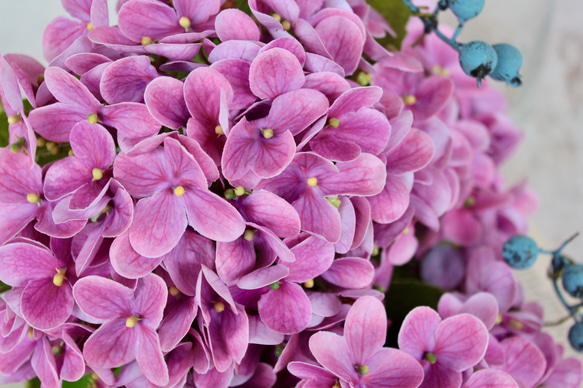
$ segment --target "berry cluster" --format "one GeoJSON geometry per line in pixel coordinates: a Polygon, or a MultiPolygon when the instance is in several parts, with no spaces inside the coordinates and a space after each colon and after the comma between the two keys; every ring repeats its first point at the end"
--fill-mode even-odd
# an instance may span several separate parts
{"type": "MultiPolygon", "coordinates": [[[[523,269],[531,267],[536,261],[540,253],[550,254],[552,257],[549,270],[549,275],[552,279],[555,291],[560,301],[567,310],[569,314],[567,318],[572,318],[575,322],[569,332],[569,341],[572,347],[579,352],[583,352],[583,314],[579,313],[579,309],[583,306],[583,265],[574,262],[561,253],[566,245],[580,234],[576,233],[555,250],[551,251],[544,250],[538,247],[537,243],[532,238],[522,235],[517,235],[510,238],[504,245],[502,255],[504,259],[512,268],[523,269]],[[563,288],[571,297],[581,300],[581,302],[571,305],[566,301],[558,284],[560,278],[562,282],[563,288]]],[[[561,324],[565,319],[560,321],[561,324]]]]}
{"type": "Polygon", "coordinates": [[[410,0],[403,0],[413,14],[420,17],[424,24],[426,33],[433,32],[458,52],[461,66],[465,73],[477,79],[479,87],[483,79],[488,75],[493,79],[504,82],[513,87],[521,86],[519,71],[522,65],[522,55],[516,47],[506,43],[491,45],[482,41],[474,41],[467,43],[460,43],[456,41],[466,22],[478,16],[484,7],[485,0],[440,0],[433,13],[422,13],[420,7],[416,7],[410,0]],[[450,39],[438,29],[437,16],[439,11],[451,10],[460,24],[450,39]]]}
{"type": "Polygon", "coordinates": [[[562,356],[561,348],[542,330],[542,312],[538,304],[525,302],[515,278],[500,256],[504,240],[526,232],[526,219],[536,207],[536,199],[524,184],[507,189],[498,168],[517,147],[522,134],[507,120],[505,99],[485,82],[482,89],[459,68],[458,53],[432,35],[414,46],[425,27],[412,23],[402,52],[389,52],[374,39],[391,31],[385,20],[364,1],[251,0],[247,2],[216,0],[120,0],[117,26],[109,26],[107,0],[63,0],[72,18],[58,18],[48,26],[43,39],[48,68],[23,55],[5,54],[0,61],[0,94],[9,122],[10,147],[0,149],[0,281],[6,284],[0,299],[0,384],[38,377],[44,387],[60,387],[64,381],[89,380],[91,386],[166,387],[433,387],[445,380],[447,387],[532,387],[565,380],[564,388],[577,388],[581,381],[581,363],[562,356]],[[398,271],[414,267],[417,282],[439,293],[431,308],[420,302],[408,308],[399,321],[386,317],[399,303],[390,301],[399,279],[398,271]]]}

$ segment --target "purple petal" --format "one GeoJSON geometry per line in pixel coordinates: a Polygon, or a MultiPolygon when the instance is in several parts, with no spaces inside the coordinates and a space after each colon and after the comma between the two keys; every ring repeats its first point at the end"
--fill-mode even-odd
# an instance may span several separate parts
{"type": "Polygon", "coordinates": [[[501,369],[512,376],[517,382],[523,386],[530,387],[534,386],[540,379],[544,373],[546,368],[546,362],[544,356],[537,346],[524,337],[516,336],[502,340],[501,344],[505,351],[506,355],[506,365],[501,369]]]}
{"type": "Polygon", "coordinates": [[[148,37],[155,41],[159,40],[167,36],[179,33],[184,31],[178,22],[178,17],[173,9],[166,4],[144,0],[130,1],[123,5],[119,12],[118,20],[120,29],[124,35],[135,42],[141,42],[142,37],[148,37]]]}
{"type": "Polygon", "coordinates": [[[304,49],[302,45],[294,38],[285,37],[276,39],[270,42],[261,48],[260,53],[270,50],[274,48],[281,48],[286,50],[294,54],[302,66],[304,65],[305,61],[306,54],[304,49]]]}
{"type": "Polygon", "coordinates": [[[144,102],[144,92],[148,83],[156,78],[158,74],[154,66],[151,65],[150,58],[146,56],[135,56],[120,59],[114,62],[105,69],[101,78],[100,89],[101,94],[107,103],[114,104],[124,102],[144,102]]]}
{"type": "Polygon", "coordinates": [[[285,265],[277,264],[272,266],[261,268],[246,275],[239,279],[237,286],[242,289],[251,290],[259,289],[276,282],[288,276],[289,274],[289,270],[285,265]]]}
{"type": "Polygon", "coordinates": [[[239,200],[238,205],[247,220],[266,227],[271,230],[278,236],[283,238],[296,236],[299,232],[300,228],[300,223],[299,216],[293,207],[287,202],[273,193],[263,190],[253,191],[251,195],[243,197],[239,200]]]}
{"type": "Polygon", "coordinates": [[[421,121],[425,120],[437,113],[446,103],[453,91],[453,82],[449,79],[444,78],[440,76],[432,76],[422,80],[418,87],[418,90],[416,94],[417,102],[410,107],[416,120],[421,121]]]}
{"type": "Polygon", "coordinates": [[[310,337],[309,343],[309,347],[317,361],[327,369],[345,381],[354,383],[359,380],[359,376],[354,367],[353,361],[351,357],[349,348],[345,338],[330,332],[318,332],[310,337]]]}
{"type": "MultiPolygon", "coordinates": [[[[126,327],[126,318],[118,319],[105,323],[91,335],[84,345],[83,353],[86,361],[90,367],[103,368],[113,368],[124,365],[134,360],[136,356],[136,345],[138,338],[138,328],[135,327],[131,328],[126,327]]],[[[127,316],[131,316],[130,312],[127,316]]]]}
{"type": "Polygon", "coordinates": [[[518,388],[516,381],[509,375],[502,371],[493,369],[486,369],[475,372],[463,386],[465,388],[518,388]]]}
{"type": "Polygon", "coordinates": [[[68,142],[71,129],[79,122],[87,120],[87,115],[95,112],[87,110],[78,109],[70,105],[62,103],[56,103],[50,105],[37,108],[30,112],[29,119],[31,124],[37,133],[47,140],[58,142],[68,142]]]}
{"type": "Polygon", "coordinates": [[[138,103],[128,102],[120,103],[103,107],[103,123],[116,128],[122,136],[126,137],[137,138],[151,136],[157,134],[161,126],[150,114],[146,105],[138,103]]]}
{"type": "Polygon", "coordinates": [[[433,350],[440,365],[450,369],[460,372],[475,365],[484,357],[488,342],[488,332],[484,324],[474,316],[467,314],[461,314],[446,319],[441,323],[435,332],[436,342],[433,350]]]}
{"type": "Polygon", "coordinates": [[[256,255],[253,242],[247,240],[243,238],[239,238],[231,242],[217,242],[216,267],[217,273],[226,284],[230,285],[234,283],[253,269],[256,263],[256,255]]]}
{"type": "Polygon", "coordinates": [[[82,75],[86,73],[99,65],[106,63],[112,63],[113,61],[107,57],[103,55],[94,53],[81,53],[70,56],[66,61],[66,66],[74,72],[75,74],[82,75]]]}
{"type": "Polygon", "coordinates": [[[338,174],[324,174],[319,177],[318,181],[318,185],[326,195],[345,195],[368,196],[379,194],[383,189],[386,178],[386,174],[385,167],[381,160],[372,155],[363,153],[357,159],[350,162],[337,162],[336,167],[340,170],[338,174]]]}
{"type": "Polygon", "coordinates": [[[183,83],[180,81],[171,77],[159,77],[148,84],[144,97],[147,107],[154,118],[164,125],[172,129],[184,128],[189,116],[184,99],[183,92],[183,83]]]}
{"type": "Polygon", "coordinates": [[[250,63],[237,59],[225,59],[214,63],[211,67],[219,72],[228,80],[232,87],[234,92],[234,98],[230,109],[247,109],[251,104],[257,100],[251,91],[249,85],[249,79],[250,63]]]}
{"type": "Polygon", "coordinates": [[[307,89],[312,89],[317,90],[326,95],[330,102],[334,101],[350,88],[350,84],[346,80],[346,79],[336,73],[330,72],[320,72],[306,75],[306,81],[303,87],[307,89]]]}
{"type": "Polygon", "coordinates": [[[57,67],[50,67],[45,70],[45,81],[49,89],[58,101],[75,106],[79,106],[89,111],[95,111],[101,105],[99,102],[82,83],[73,76],[62,69],[57,67]]]}
{"type": "Polygon", "coordinates": [[[181,341],[188,332],[192,324],[197,312],[197,307],[193,298],[180,294],[176,297],[169,297],[166,313],[164,319],[160,325],[159,332],[162,351],[170,351],[175,348],[177,344],[181,341]]]}
{"type": "Polygon", "coordinates": [[[92,181],[92,168],[86,164],[82,159],[73,156],[62,159],[52,164],[46,174],[44,185],[44,193],[48,200],[54,201],[60,199],[66,195],[71,193],[92,181]]]}
{"type": "Polygon", "coordinates": [[[373,220],[379,223],[386,224],[396,221],[405,213],[409,206],[410,197],[409,195],[410,189],[405,182],[403,178],[389,175],[387,177],[385,186],[382,192],[375,196],[369,197],[367,199],[371,207],[371,216],[373,220]]]}
{"type": "Polygon", "coordinates": [[[247,315],[243,306],[237,304],[237,314],[229,309],[214,315],[209,327],[209,340],[215,366],[220,371],[226,371],[233,362],[240,364],[246,352],[249,341],[249,323],[247,315]]]}
{"type": "Polygon", "coordinates": [[[213,15],[219,13],[220,9],[220,0],[175,0],[173,4],[179,16],[184,16],[188,17],[193,25],[205,22],[207,20],[213,15]]]}
{"type": "Polygon", "coordinates": [[[16,287],[26,286],[27,283],[34,280],[39,280],[53,277],[57,273],[56,268],[59,264],[48,250],[39,247],[31,244],[23,243],[15,243],[6,245],[0,248],[0,281],[11,286],[16,287]]]}
{"type": "Polygon", "coordinates": [[[367,361],[383,346],[386,338],[387,322],[386,313],[382,302],[373,297],[367,296],[358,299],[351,308],[346,319],[344,330],[345,338],[353,360],[355,361],[356,365],[366,365],[367,361]]]}
{"type": "Polygon", "coordinates": [[[87,24],[76,20],[71,20],[63,16],[59,16],[52,21],[46,28],[43,35],[43,55],[48,61],[52,61],[56,58],[75,42],[79,37],[87,33],[87,24]]]}
{"type": "Polygon", "coordinates": [[[31,359],[31,364],[43,385],[48,387],[60,385],[59,377],[57,372],[57,368],[54,356],[51,350],[51,346],[46,337],[43,337],[37,344],[31,359]]]}
{"type": "Polygon", "coordinates": [[[342,66],[347,75],[352,74],[358,66],[364,45],[364,40],[361,33],[361,30],[358,25],[344,16],[336,15],[325,18],[315,26],[316,33],[318,33],[326,49],[331,55],[335,62],[342,66]]]}
{"type": "Polygon", "coordinates": [[[484,232],[483,229],[482,224],[471,211],[464,209],[453,209],[446,213],[441,220],[442,224],[442,230],[444,238],[456,244],[467,246],[473,245],[481,240],[484,232]]]}
{"type": "Polygon", "coordinates": [[[159,192],[148,198],[141,199],[137,204],[135,209],[134,220],[129,231],[129,238],[132,246],[138,254],[148,257],[159,257],[169,252],[174,248],[182,236],[187,226],[186,212],[184,208],[185,200],[177,196],[170,190],[165,190],[159,192]]]}
{"type": "Polygon", "coordinates": [[[392,348],[382,348],[368,358],[366,362],[370,372],[362,378],[363,383],[367,385],[381,388],[404,387],[418,387],[423,379],[423,369],[415,359],[406,353],[392,348]]]}
{"type": "MultiPolygon", "coordinates": [[[[225,94],[226,102],[228,107],[233,99],[233,90],[228,80],[217,71],[211,68],[205,68],[201,67],[192,71],[184,82],[184,96],[188,110],[193,118],[201,125],[205,127],[209,130],[214,131],[215,126],[219,124],[219,117],[221,106],[221,89],[225,94]]],[[[223,130],[227,131],[228,127],[223,130]]]]}
{"type": "Polygon", "coordinates": [[[335,260],[330,268],[321,275],[325,280],[340,287],[354,289],[366,287],[368,285],[372,282],[374,275],[374,267],[369,261],[361,258],[351,257],[353,258],[343,258],[335,260]]]}
{"type": "Polygon", "coordinates": [[[454,371],[447,368],[438,363],[432,364],[425,360],[421,362],[421,364],[424,370],[424,379],[420,388],[447,387],[460,387],[462,383],[462,373],[460,372],[454,371]]]}
{"type": "Polygon", "coordinates": [[[310,302],[304,291],[299,285],[285,281],[279,283],[279,288],[270,290],[265,294],[262,295],[258,303],[259,314],[263,322],[271,329],[284,334],[291,334],[300,332],[306,328],[311,318],[311,309],[310,302]]]}
{"type": "Polygon", "coordinates": [[[278,48],[274,48],[258,55],[251,65],[249,78],[251,91],[257,96],[263,99],[272,99],[287,92],[301,88],[305,81],[302,67],[298,60],[293,54],[286,50],[278,48]]]}
{"type": "Polygon", "coordinates": [[[426,351],[432,351],[435,345],[435,332],[441,322],[441,318],[432,308],[424,307],[417,307],[407,314],[399,332],[398,340],[399,348],[418,360],[422,360],[426,351]]]}
{"type": "Polygon", "coordinates": [[[317,237],[311,236],[291,248],[296,260],[290,263],[282,263],[290,269],[290,273],[287,279],[288,281],[301,283],[312,279],[320,275],[330,268],[332,264],[334,256],[334,249],[333,245],[317,237]]]}
{"type": "Polygon", "coordinates": [[[221,41],[236,40],[259,41],[260,33],[258,26],[247,14],[237,9],[226,9],[218,14],[215,20],[216,33],[221,41]]]}
{"type": "Polygon", "coordinates": [[[419,170],[427,165],[432,159],[434,150],[431,138],[425,133],[412,127],[407,133],[403,140],[391,151],[387,157],[387,174],[392,175],[400,175],[405,173],[419,170]]]}
{"type": "Polygon", "coordinates": [[[243,219],[237,210],[224,199],[219,197],[215,194],[207,191],[193,189],[185,194],[185,200],[186,212],[188,216],[188,222],[197,232],[210,239],[217,241],[232,241],[243,234],[245,228],[245,224],[243,219]]]}
{"type": "Polygon", "coordinates": [[[62,366],[60,372],[60,376],[63,380],[72,381],[78,381],[86,372],[85,364],[82,353],[75,342],[69,335],[65,334],[63,337],[66,347],[62,366]]]}
{"type": "Polygon", "coordinates": [[[133,315],[132,303],[134,294],[132,290],[112,280],[96,276],[87,276],[77,281],[73,289],[73,293],[76,301],[82,311],[93,317],[104,320],[120,317],[128,317],[133,315]]]}
{"type": "Polygon", "coordinates": [[[61,325],[70,317],[73,310],[74,302],[71,285],[66,281],[60,286],[53,285],[53,278],[32,280],[25,288],[22,295],[21,303],[23,316],[30,325],[40,330],[48,330],[53,329],[61,325]]]}
{"type": "Polygon", "coordinates": [[[161,386],[165,386],[169,381],[169,376],[168,369],[161,350],[159,337],[155,331],[147,326],[137,325],[137,327],[131,328],[137,331],[136,338],[135,349],[135,357],[140,368],[148,380],[152,383],[161,386]]]}
{"type": "Polygon", "coordinates": [[[144,277],[139,279],[137,285],[135,292],[134,307],[135,311],[139,314],[142,319],[140,323],[141,326],[147,326],[153,329],[157,328],[161,320],[162,320],[163,312],[167,299],[168,291],[166,284],[162,278],[154,274],[149,274],[144,277]]]}
{"type": "Polygon", "coordinates": [[[340,214],[342,226],[342,232],[340,240],[335,244],[335,249],[337,253],[343,254],[349,251],[354,240],[355,231],[356,227],[356,216],[354,208],[350,199],[343,197],[340,200],[339,214],[340,214]]]}
{"type": "Polygon", "coordinates": [[[305,192],[300,198],[292,203],[300,216],[302,230],[307,231],[316,235],[324,237],[327,241],[333,244],[339,241],[342,232],[340,215],[337,209],[327,200],[321,195],[321,191],[310,187],[305,192]]]}

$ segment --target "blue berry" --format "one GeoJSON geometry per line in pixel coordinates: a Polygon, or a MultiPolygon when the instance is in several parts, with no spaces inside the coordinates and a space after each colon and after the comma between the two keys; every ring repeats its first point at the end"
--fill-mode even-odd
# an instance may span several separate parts
{"type": "Polygon", "coordinates": [[[506,82],[509,86],[517,87],[522,84],[520,77],[519,71],[522,65],[523,60],[520,51],[515,47],[509,44],[503,43],[494,45],[493,47],[496,52],[498,59],[497,65],[496,66],[490,75],[493,79],[506,82]]]}
{"type": "Polygon", "coordinates": [[[562,283],[565,290],[572,296],[579,298],[583,298],[583,265],[575,264],[570,264],[565,266],[562,277],[562,283]]]}
{"type": "Polygon", "coordinates": [[[529,237],[521,235],[515,235],[509,239],[504,243],[502,255],[507,264],[513,268],[520,269],[530,268],[535,262],[539,253],[539,249],[535,241],[529,237]]]}
{"type": "Polygon", "coordinates": [[[448,0],[448,5],[451,10],[458,19],[462,25],[467,21],[477,16],[482,10],[484,6],[485,0],[448,0]]]}
{"type": "Polygon", "coordinates": [[[571,327],[568,334],[569,341],[572,347],[579,352],[583,352],[583,322],[578,322],[571,327]]]}
{"type": "Polygon", "coordinates": [[[483,78],[490,74],[497,64],[497,56],[496,52],[491,45],[481,41],[472,41],[462,46],[459,57],[461,66],[465,73],[478,79],[478,85],[480,85],[483,78]]]}

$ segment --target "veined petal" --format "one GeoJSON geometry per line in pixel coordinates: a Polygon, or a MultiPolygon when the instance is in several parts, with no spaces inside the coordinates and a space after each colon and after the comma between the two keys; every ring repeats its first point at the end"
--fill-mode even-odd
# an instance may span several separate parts
{"type": "Polygon", "coordinates": [[[518,388],[516,381],[509,375],[502,371],[494,369],[485,369],[476,372],[472,374],[468,381],[462,386],[465,388],[518,388]]]}
{"type": "Polygon", "coordinates": [[[426,166],[432,160],[434,149],[431,138],[425,133],[412,127],[403,140],[391,151],[387,157],[387,174],[392,175],[400,175],[407,172],[416,171],[426,166]]]}
{"type": "Polygon", "coordinates": [[[359,379],[359,375],[354,366],[353,361],[350,357],[350,351],[345,338],[334,333],[321,331],[311,336],[309,342],[309,347],[317,361],[327,369],[343,380],[350,383],[356,383],[359,379]]]}
{"type": "Polygon", "coordinates": [[[229,285],[234,283],[253,269],[256,263],[256,255],[253,242],[247,240],[243,238],[239,238],[234,241],[228,242],[217,242],[216,265],[216,269],[218,274],[225,283],[229,285]]]}
{"type": "Polygon", "coordinates": [[[189,116],[184,99],[183,90],[183,83],[179,80],[169,77],[159,77],[149,83],[145,90],[144,98],[147,106],[150,112],[154,118],[164,125],[172,129],[185,128],[189,116]]]}
{"type": "Polygon", "coordinates": [[[46,59],[51,62],[56,58],[75,42],[80,37],[87,33],[86,23],[76,20],[72,20],[63,16],[59,16],[50,22],[43,34],[43,54],[46,59]]]}
{"type": "Polygon", "coordinates": [[[149,257],[159,257],[169,252],[175,247],[186,229],[187,223],[185,204],[184,199],[175,195],[172,190],[167,189],[157,193],[150,197],[142,199],[137,203],[135,210],[133,223],[129,230],[129,236],[130,242],[135,251],[144,256],[149,257]]]}
{"type": "Polygon", "coordinates": [[[271,289],[259,299],[258,306],[259,314],[263,322],[271,329],[284,334],[288,334],[299,333],[307,327],[311,317],[311,308],[309,299],[303,290],[299,285],[286,281],[282,281],[277,289],[271,289]]]}
{"type": "Polygon", "coordinates": [[[484,324],[477,318],[469,314],[461,314],[445,319],[439,326],[435,332],[436,343],[433,352],[437,358],[437,362],[447,368],[460,372],[475,365],[484,357],[488,342],[488,332],[484,324]]]}
{"type": "Polygon", "coordinates": [[[29,281],[52,277],[56,274],[56,269],[60,264],[48,250],[34,245],[21,242],[17,243],[5,245],[0,248],[0,281],[11,286],[16,287],[25,286],[29,281]]]}
{"type": "Polygon", "coordinates": [[[224,90],[227,106],[233,101],[233,89],[226,78],[213,68],[205,67],[201,67],[192,71],[186,79],[184,83],[184,98],[189,111],[192,117],[202,125],[207,127],[212,131],[219,121],[221,90],[224,90]]]}
{"type": "MultiPolygon", "coordinates": [[[[119,59],[108,66],[103,73],[100,84],[100,90],[101,94],[107,103],[114,104],[124,102],[144,102],[144,92],[148,84],[158,76],[156,69],[151,63],[149,57],[145,56],[133,56],[119,59]]],[[[176,105],[172,107],[176,110],[176,105]]]]}
{"type": "Polygon", "coordinates": [[[65,322],[72,314],[74,302],[72,289],[68,281],[64,281],[61,286],[56,286],[53,282],[53,278],[47,278],[30,281],[22,293],[21,302],[22,314],[26,320],[31,326],[41,330],[48,330],[56,328],[65,322]]]}
{"type": "Polygon", "coordinates": [[[335,253],[333,245],[326,241],[317,237],[311,236],[291,248],[296,260],[290,263],[281,263],[290,269],[290,273],[286,280],[300,283],[305,282],[320,275],[331,267],[335,253]]]}
{"type": "Polygon", "coordinates": [[[48,200],[54,201],[60,199],[92,181],[92,168],[86,165],[82,159],[72,156],[57,161],[51,165],[46,174],[44,184],[44,194],[48,200]]]}
{"type": "Polygon", "coordinates": [[[379,194],[367,198],[371,208],[371,216],[374,221],[379,223],[386,224],[396,221],[405,213],[409,206],[410,197],[409,193],[410,189],[403,181],[402,177],[388,175],[385,186],[379,194]]]}
{"type": "Polygon", "coordinates": [[[125,102],[103,107],[102,115],[104,124],[114,127],[118,130],[121,135],[125,137],[136,138],[150,136],[157,134],[161,126],[150,114],[145,104],[130,102],[125,102]]]}
{"type": "Polygon", "coordinates": [[[358,299],[353,305],[347,315],[344,330],[345,339],[351,354],[351,359],[358,365],[366,365],[368,360],[384,345],[386,336],[387,322],[386,313],[382,302],[376,298],[369,296],[365,296],[358,299]]]}
{"type": "Polygon", "coordinates": [[[173,9],[167,5],[163,3],[144,0],[138,0],[125,3],[120,9],[118,19],[119,27],[125,36],[135,42],[141,42],[142,38],[146,36],[155,41],[159,40],[169,35],[177,34],[185,31],[178,22],[178,17],[173,9]]]}
{"type": "Polygon", "coordinates": [[[366,364],[369,368],[369,373],[362,378],[363,383],[367,385],[382,388],[395,388],[399,387],[406,388],[411,388],[418,387],[422,381],[424,372],[419,362],[405,352],[396,349],[388,348],[382,348],[366,359],[366,364]]]}
{"type": "Polygon", "coordinates": [[[136,344],[138,340],[138,334],[136,327],[130,328],[126,327],[126,318],[112,320],[105,323],[91,335],[84,345],[83,353],[86,361],[90,367],[103,368],[113,368],[124,365],[132,361],[136,358],[136,344]]]}
{"type": "Polygon", "coordinates": [[[140,316],[142,318],[141,325],[145,325],[153,329],[156,329],[162,319],[163,311],[166,303],[168,292],[168,288],[162,278],[154,274],[149,274],[144,277],[139,279],[135,292],[134,303],[134,307],[136,311],[140,316]]]}
{"type": "Polygon", "coordinates": [[[173,4],[179,16],[184,16],[188,17],[193,25],[205,22],[207,20],[212,16],[220,12],[220,0],[175,0],[173,4]]]}
{"type": "Polygon", "coordinates": [[[337,63],[343,68],[347,75],[352,74],[358,66],[364,44],[364,40],[359,26],[353,21],[341,15],[335,15],[325,18],[315,26],[315,30],[321,39],[323,44],[334,60],[337,63]]]}
{"type": "Polygon", "coordinates": [[[305,81],[302,67],[298,60],[293,54],[286,50],[278,48],[274,48],[258,55],[252,63],[250,70],[250,87],[252,92],[261,99],[272,99],[284,93],[301,88],[305,81]]]}
{"type": "Polygon", "coordinates": [[[237,210],[224,199],[219,197],[215,194],[208,191],[199,190],[194,188],[187,188],[184,198],[188,222],[194,229],[202,235],[210,239],[217,241],[232,241],[243,234],[245,227],[245,222],[237,210]]]}
{"type": "Polygon", "coordinates": [[[341,220],[338,210],[329,201],[325,199],[320,190],[316,190],[310,187],[305,191],[303,195],[292,204],[300,216],[302,230],[324,237],[327,241],[333,244],[339,241],[341,234],[341,220]]]}
{"type": "Polygon", "coordinates": [[[218,37],[221,41],[236,40],[259,41],[260,35],[260,31],[257,25],[252,18],[242,11],[235,9],[226,9],[218,14],[215,20],[215,26],[218,37]]]}
{"type": "Polygon", "coordinates": [[[114,240],[110,249],[110,257],[112,266],[117,273],[127,278],[134,279],[142,277],[151,272],[160,264],[164,257],[152,258],[145,257],[137,253],[132,247],[129,240],[129,234],[125,233],[114,240]]]}
{"type": "Polygon", "coordinates": [[[170,187],[171,173],[171,166],[166,157],[163,148],[156,148],[150,152],[131,157],[124,153],[120,153],[116,158],[114,165],[114,175],[127,190],[131,195],[138,198],[150,196],[157,192],[170,187]]]}
{"type": "Polygon", "coordinates": [[[45,81],[49,89],[58,101],[74,106],[79,106],[88,111],[97,111],[101,105],[99,102],[79,80],[59,67],[50,67],[45,70],[45,81]]]}
{"type": "Polygon", "coordinates": [[[44,138],[51,141],[58,142],[68,142],[71,129],[79,122],[87,120],[88,114],[95,113],[94,111],[81,109],[71,105],[63,103],[55,103],[50,105],[39,107],[30,112],[29,119],[34,130],[44,138]]]}
{"type": "Polygon", "coordinates": [[[131,345],[135,346],[135,354],[138,365],[148,380],[152,383],[161,386],[165,386],[169,381],[169,377],[168,368],[164,359],[160,345],[160,341],[157,333],[150,327],[143,325],[135,325],[137,326],[128,330],[136,329],[136,343],[131,345]]]}
{"type": "Polygon", "coordinates": [[[264,190],[256,190],[251,195],[241,198],[238,202],[238,206],[242,211],[247,219],[250,221],[263,226],[271,230],[278,236],[283,238],[296,236],[299,232],[300,228],[300,221],[299,216],[294,208],[285,200],[271,192],[264,190]]]}
{"type": "Polygon", "coordinates": [[[80,159],[88,168],[97,168],[104,170],[110,167],[116,155],[115,145],[111,134],[105,128],[98,124],[90,124],[86,121],[77,124],[71,131],[70,138],[71,146],[76,158],[80,159]]]}
{"type": "Polygon", "coordinates": [[[340,287],[351,289],[356,289],[365,287],[371,283],[374,276],[375,270],[372,264],[367,260],[355,257],[348,257],[335,260],[327,271],[322,274],[322,277],[329,282],[340,287]]]}
{"type": "Polygon", "coordinates": [[[399,348],[409,354],[418,360],[422,359],[426,351],[432,351],[435,346],[435,332],[441,320],[437,312],[430,308],[422,306],[414,309],[408,313],[404,320],[399,333],[398,340],[399,348]]]}
{"type": "Polygon", "coordinates": [[[161,348],[164,352],[168,352],[175,348],[177,344],[181,341],[188,332],[192,324],[197,313],[197,307],[193,297],[185,297],[183,294],[176,297],[169,297],[166,312],[163,320],[160,325],[158,333],[160,338],[161,348]]]}
{"type": "Polygon", "coordinates": [[[120,317],[124,317],[124,319],[133,315],[133,300],[134,294],[132,290],[112,280],[92,275],[83,278],[77,281],[73,289],[73,294],[77,303],[83,312],[93,317],[104,320],[120,317]]]}
{"type": "Polygon", "coordinates": [[[251,164],[255,165],[260,146],[258,139],[258,135],[253,125],[244,118],[232,128],[225,144],[222,159],[223,173],[228,180],[234,180],[243,177],[250,168],[251,164]]]}
{"type": "Polygon", "coordinates": [[[289,270],[286,266],[279,264],[258,269],[240,278],[236,285],[240,288],[247,290],[256,290],[276,282],[288,276],[289,270]]]}
{"type": "Polygon", "coordinates": [[[30,362],[43,385],[47,387],[56,387],[59,385],[60,381],[57,371],[57,367],[54,356],[52,353],[50,344],[47,337],[43,336],[37,343],[36,348],[32,355],[30,362]]]}
{"type": "Polygon", "coordinates": [[[384,186],[386,179],[386,172],[385,167],[381,160],[372,155],[363,153],[355,160],[348,162],[339,162],[335,164],[340,173],[336,174],[326,174],[318,177],[318,185],[325,195],[341,195],[371,196],[380,193],[384,186]]]}

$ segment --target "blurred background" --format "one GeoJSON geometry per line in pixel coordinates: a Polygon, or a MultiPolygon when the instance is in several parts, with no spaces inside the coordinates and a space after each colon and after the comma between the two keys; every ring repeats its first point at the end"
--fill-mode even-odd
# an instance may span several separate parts
{"type": "MultiPolygon", "coordinates": [[[[517,46],[524,55],[523,86],[517,89],[508,88],[499,83],[495,83],[508,97],[510,104],[510,115],[517,126],[525,132],[524,142],[515,156],[503,167],[509,184],[517,183],[528,177],[530,186],[540,197],[540,210],[531,221],[531,234],[544,248],[553,249],[576,231],[583,231],[583,0],[486,0],[484,11],[478,18],[469,22],[460,37],[460,41],[483,40],[491,44],[506,42],[517,46]]],[[[66,14],[59,0],[0,0],[0,53],[16,52],[31,55],[47,65],[42,55],[42,34],[45,27],[54,17],[66,14]]],[[[554,321],[564,316],[566,312],[559,304],[546,277],[546,268],[549,261],[546,256],[540,258],[534,268],[516,273],[525,286],[526,300],[543,302],[546,321],[554,321]]],[[[570,322],[559,326],[545,329],[559,342],[565,344],[567,354],[583,360],[583,356],[575,354],[565,342],[570,322]]],[[[583,235],[568,246],[566,253],[578,262],[583,263],[583,235]]],[[[447,11],[442,21],[455,27],[455,18],[447,11]]],[[[110,1],[113,10],[114,1],[110,1]]]]}

